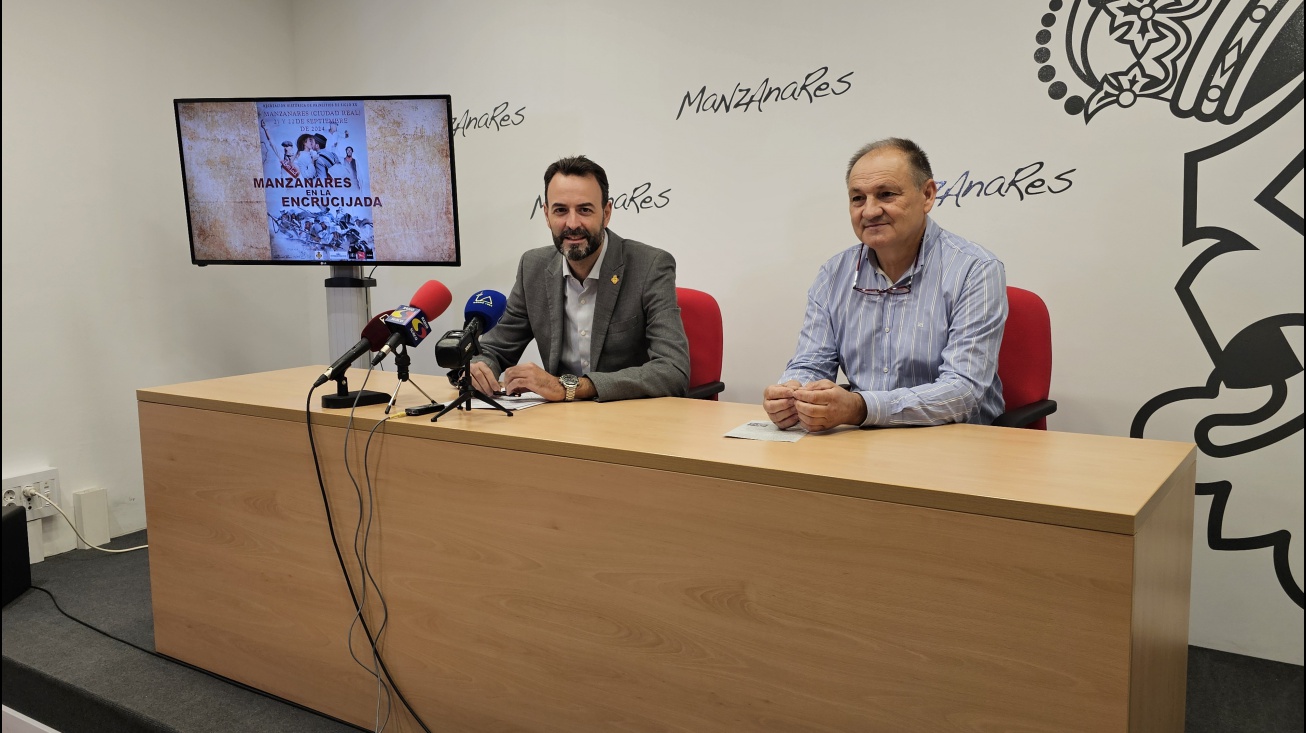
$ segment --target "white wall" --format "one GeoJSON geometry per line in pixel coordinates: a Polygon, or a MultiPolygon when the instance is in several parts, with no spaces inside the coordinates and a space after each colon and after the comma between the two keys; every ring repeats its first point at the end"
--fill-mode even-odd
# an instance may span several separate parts
{"type": "MultiPolygon", "coordinates": [[[[58,467],[67,507],[73,490],[103,486],[110,494],[113,535],[145,527],[135,388],[297,365],[315,359],[303,329],[271,330],[265,313],[317,315],[324,307],[320,276],[303,269],[193,267],[190,263],[172,99],[185,96],[290,95],[294,87],[290,5],[286,3],[137,0],[130,2],[4,2],[3,11],[3,470],[5,477],[49,466],[58,467]]],[[[58,516],[40,520],[48,554],[73,548],[76,539],[58,516]]]]}
{"type": "MultiPolygon", "coordinates": [[[[665,208],[614,213],[613,230],[671,251],[679,259],[679,284],[711,291],[722,303],[726,326],[725,399],[751,402],[780,373],[794,346],[807,286],[820,263],[852,240],[841,183],[848,154],[865,141],[889,135],[912,136],[930,152],[938,179],[1010,177],[1015,169],[1041,160],[1046,178],[1071,169],[1072,188],[1056,195],[968,198],[935,209],[938,223],[987,246],[1005,260],[1009,282],[1044,295],[1054,318],[1054,429],[1126,436],[1142,405],[1166,390],[1204,383],[1213,366],[1175,292],[1175,283],[1210,240],[1182,246],[1184,156],[1253,122],[1254,114],[1232,126],[1177,119],[1160,100],[1104,112],[1087,125],[1049,97],[1033,57],[1047,3],[719,3],[503,2],[478,5],[409,1],[367,3],[298,0],[288,5],[145,6],[111,14],[88,3],[71,45],[52,21],[67,16],[29,3],[4,9],[30,30],[5,30],[5,210],[44,210],[74,249],[14,252],[15,244],[55,225],[5,217],[5,467],[56,463],[82,485],[109,484],[120,524],[140,527],[138,451],[131,388],[327,359],[318,273],[310,268],[195,268],[186,263],[184,219],[169,101],[174,96],[450,93],[455,114],[523,110],[521,125],[466,131],[455,138],[463,267],[381,269],[374,304],[401,304],[429,277],[445,281],[459,302],[477,288],[508,289],[521,250],[548,244],[540,214],[530,217],[545,165],[563,154],[586,153],[608,168],[614,197],[648,181],[652,195],[670,188],[665,208]],[[771,102],[761,111],[676,115],[685,93],[793,81],[824,65],[830,81],[853,71],[849,92],[813,101],[771,102]],[[98,123],[115,132],[86,155],[71,146],[10,149],[62,123],[64,131],[87,127],[85,113],[61,123],[13,107],[10,102],[63,100],[84,87],[113,118],[98,123]],[[77,298],[114,311],[74,345],[53,334],[16,335],[21,305],[77,298]],[[115,355],[113,325],[142,310],[177,306],[184,297],[204,323],[174,349],[164,333],[147,332],[142,346],[115,355]],[[60,207],[44,190],[69,188],[61,171],[75,162],[139,178],[130,188],[75,183],[82,207],[60,207]],[[250,325],[261,309],[284,306],[305,310],[314,333],[278,343],[250,325]],[[57,384],[81,384],[86,343],[103,343],[111,356],[109,375],[93,380],[102,401],[53,397],[57,384]],[[92,245],[117,221],[111,249],[146,246],[158,264],[129,285],[120,259],[92,245]],[[66,53],[88,66],[93,79],[65,80],[52,70],[69,67],[66,53]],[[160,32],[168,13],[195,28],[175,43],[160,32]],[[109,48],[177,58],[104,63],[109,48]],[[41,425],[42,435],[12,437],[11,427],[41,425]],[[39,194],[27,182],[40,175],[50,182],[39,194]],[[63,449],[74,436],[93,451],[63,449]],[[75,270],[57,277],[56,260],[75,270]]],[[[1199,497],[1194,547],[1193,643],[1301,664],[1303,614],[1275,579],[1269,550],[1214,551],[1205,542],[1210,498],[1199,497]]],[[[1302,237],[1281,235],[1262,222],[1251,225],[1258,252],[1222,257],[1199,282],[1198,295],[1223,343],[1257,317],[1302,311],[1302,237]]],[[[1302,440],[1300,433],[1239,458],[1201,457],[1199,481],[1231,480],[1235,487],[1225,527],[1231,534],[1291,530],[1291,569],[1301,587],[1302,440]]],[[[1303,125],[1299,114],[1265,135],[1267,154],[1231,167],[1202,212],[1241,211],[1273,161],[1299,152],[1303,125]]],[[[1215,411],[1244,413],[1267,401],[1268,389],[1224,390],[1218,400],[1175,404],[1147,424],[1146,437],[1193,441],[1197,421],[1215,411]]],[[[1294,391],[1276,424],[1300,414],[1302,374],[1285,383],[1294,391]]],[[[429,349],[414,357],[416,372],[439,374],[429,349]]],[[[436,330],[457,326],[457,306],[433,325],[436,330]]],[[[1301,208],[1300,175],[1283,198],[1301,208]]],[[[1284,331],[1300,361],[1301,329],[1284,331]]],[[[1065,58],[1048,61],[1068,79],[1065,58]]]]}
{"type": "MultiPolygon", "coordinates": [[[[547,163],[565,154],[586,153],[607,167],[614,197],[648,181],[654,194],[670,188],[664,209],[615,212],[613,230],[671,251],[679,261],[679,284],[709,291],[721,301],[726,328],[724,378],[727,400],[754,402],[793,352],[807,288],[820,263],[853,241],[841,180],[848,155],[864,142],[890,135],[910,136],[927,148],[939,179],[1010,177],[1019,167],[1042,161],[1046,179],[1073,168],[1071,188],[1059,194],[953,199],[935,209],[937,222],[994,250],[1006,263],[1009,283],[1043,294],[1055,325],[1053,429],[1126,436],[1142,404],[1165,390],[1204,383],[1213,367],[1175,293],[1175,283],[1205,243],[1182,246],[1184,154],[1220,140],[1237,127],[1178,119],[1156,99],[1102,113],[1087,125],[1049,97],[1033,54],[1047,3],[665,2],[643,6],[596,0],[586,2],[460,4],[421,2],[295,4],[300,94],[450,93],[455,114],[524,109],[522,124],[497,130],[469,129],[455,139],[463,265],[459,271],[391,270],[378,287],[380,301],[400,303],[427,277],[441,278],[461,298],[481,287],[508,289],[521,250],[548,244],[540,215],[528,218],[547,163]],[[723,114],[677,114],[685,94],[798,79],[824,65],[831,81],[851,71],[852,88],[842,95],[723,114]],[[312,57],[320,40],[342,28],[358,41],[333,47],[329,66],[312,57]]],[[[1302,611],[1276,582],[1270,550],[1215,552],[1205,542],[1210,498],[1197,498],[1192,642],[1217,648],[1302,663],[1302,611]]],[[[1261,316],[1302,311],[1302,237],[1253,221],[1259,253],[1227,256],[1198,282],[1221,343],[1261,316]]],[[[1289,530],[1296,587],[1302,583],[1302,438],[1293,438],[1235,459],[1201,458],[1201,481],[1231,478],[1236,486],[1225,530],[1231,534],[1289,530]]],[[[1237,175],[1202,212],[1240,210],[1300,148],[1300,113],[1264,139],[1271,154],[1233,167],[1237,175]]],[[[1214,410],[1244,413],[1266,402],[1269,389],[1225,390],[1217,402],[1191,401],[1165,409],[1147,424],[1146,437],[1193,441],[1195,423],[1214,410]]],[[[1294,394],[1274,424],[1300,416],[1302,374],[1289,382],[1294,394]]],[[[1301,360],[1301,328],[1284,332],[1301,360]]],[[[423,353],[414,367],[436,373],[431,353],[423,353]]],[[[1062,37],[1070,0],[1057,15],[1056,37],[1062,37]]],[[[1069,78],[1067,60],[1054,54],[1049,63],[1069,78]]],[[[1120,47],[1098,29],[1095,47],[1120,47]]],[[[1300,176],[1284,200],[1301,202],[1300,176]]],[[[1093,59],[1103,69],[1114,59],[1109,49],[1093,59]]],[[[451,313],[435,329],[457,326],[451,313]]]]}

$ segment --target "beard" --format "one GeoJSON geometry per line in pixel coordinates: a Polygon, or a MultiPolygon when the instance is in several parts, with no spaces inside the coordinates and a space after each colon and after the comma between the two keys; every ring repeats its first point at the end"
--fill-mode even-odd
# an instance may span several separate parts
{"type": "Polygon", "coordinates": [[[602,243],[602,232],[593,233],[582,227],[571,229],[563,229],[553,237],[556,248],[563,256],[572,261],[581,261],[597,252],[602,243]],[[580,235],[586,237],[583,244],[568,247],[563,240],[580,235]]]}

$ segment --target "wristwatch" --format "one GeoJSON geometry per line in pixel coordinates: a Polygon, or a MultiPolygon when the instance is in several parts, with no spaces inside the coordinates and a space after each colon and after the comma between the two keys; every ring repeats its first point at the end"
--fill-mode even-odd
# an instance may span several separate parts
{"type": "Polygon", "coordinates": [[[569,374],[564,374],[559,377],[559,381],[565,389],[565,396],[564,401],[570,402],[575,400],[576,391],[579,384],[579,377],[569,374]]]}

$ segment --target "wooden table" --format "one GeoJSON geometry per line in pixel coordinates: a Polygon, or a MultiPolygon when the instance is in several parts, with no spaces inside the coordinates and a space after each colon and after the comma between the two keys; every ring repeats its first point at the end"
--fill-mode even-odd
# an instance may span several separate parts
{"type": "MultiPolygon", "coordinates": [[[[378,429],[367,457],[375,516],[367,542],[369,564],[389,607],[383,654],[400,688],[433,731],[1183,731],[1195,452],[1190,444],[964,425],[922,429],[842,430],[786,444],[725,439],[725,431],[765,416],[757,405],[661,399],[540,406],[508,417],[488,411],[390,420],[378,429]]],[[[305,367],[138,391],[157,650],[367,728],[375,723],[376,681],[350,657],[346,639],[354,611],[331,544],[305,428],[306,390],[323,367],[305,367]]],[[[313,405],[313,424],[338,534],[357,586],[353,541],[361,504],[344,466],[347,411],[323,411],[313,405]]],[[[383,412],[376,406],[358,409],[348,453],[360,484],[364,440],[383,412]]],[[[443,399],[453,394],[444,377],[413,376],[423,388],[443,399]]],[[[390,731],[420,729],[395,703],[390,731]]],[[[393,373],[374,373],[368,388],[393,390],[393,373]]],[[[398,404],[418,405],[421,395],[405,385],[398,404]]],[[[375,593],[368,594],[367,615],[379,624],[375,593]]],[[[359,632],[354,653],[369,658],[359,632]]]]}

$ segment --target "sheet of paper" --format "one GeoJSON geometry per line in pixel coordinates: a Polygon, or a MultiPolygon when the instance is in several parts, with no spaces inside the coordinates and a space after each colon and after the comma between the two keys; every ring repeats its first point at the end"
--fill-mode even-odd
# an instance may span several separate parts
{"type": "MultiPolygon", "coordinates": [[[[496,395],[492,398],[505,408],[514,411],[522,410],[548,402],[543,397],[533,392],[526,392],[519,395],[496,395]]],[[[494,407],[475,398],[469,403],[472,409],[495,409],[494,407]]]]}
{"type": "Polygon", "coordinates": [[[724,437],[779,442],[796,442],[808,433],[804,430],[797,426],[784,430],[780,430],[771,421],[751,421],[726,433],[724,437]]]}

